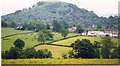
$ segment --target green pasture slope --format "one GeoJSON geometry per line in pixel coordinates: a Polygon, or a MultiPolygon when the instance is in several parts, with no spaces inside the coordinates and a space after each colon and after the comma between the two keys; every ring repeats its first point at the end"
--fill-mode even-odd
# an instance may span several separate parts
{"type": "MultiPolygon", "coordinates": [[[[35,33],[26,34],[18,35],[7,37],[3,39],[1,39],[2,43],[1,42],[2,46],[2,51],[8,50],[13,46],[13,42],[17,39],[19,38],[23,40],[25,42],[25,46],[24,49],[27,48],[32,47],[36,45],[41,43],[42,42],[38,42],[37,39],[37,32],[33,32],[35,33]]],[[[60,35],[62,34],[57,33],[53,33],[54,35],[53,40],[44,42],[46,43],[51,42],[54,40],[58,40],[63,38],[65,38],[60,35]]],[[[71,33],[70,34],[69,33],[67,37],[78,35],[79,34],[71,33]]],[[[8,31],[9,31],[9,30],[8,29],[8,31]]],[[[11,30],[10,29],[10,31],[11,31],[11,30]]],[[[14,33],[14,30],[13,31],[14,33]]],[[[15,31],[16,31],[16,30],[15,29],[15,31]]]]}
{"type": "Polygon", "coordinates": [[[28,31],[18,30],[14,30],[14,28],[3,28],[2,26],[1,31],[1,37],[3,37],[9,35],[20,33],[32,32],[33,31],[28,31]]]}
{"type": "MultiPolygon", "coordinates": [[[[62,37],[60,33],[52,33],[54,34],[53,39],[54,40],[44,42],[47,43],[51,42],[55,40],[59,40],[60,41],[54,42],[50,44],[52,45],[40,45],[34,48],[37,50],[42,49],[47,49],[52,52],[53,56],[53,58],[62,58],[62,55],[65,54],[71,50],[73,49],[70,47],[64,47],[64,45],[66,46],[70,46],[72,43],[78,39],[82,40],[83,39],[88,39],[92,42],[96,41],[100,42],[101,40],[102,39],[98,37],[94,37],[80,36],[74,37],[62,40],[59,39],[63,39],[65,37],[62,37]],[[62,44],[63,46],[61,46],[62,44]]],[[[24,49],[35,46],[36,45],[41,43],[42,42],[38,42],[37,39],[37,32],[33,32],[35,33],[25,34],[17,35],[8,37],[0,40],[2,41],[1,45],[2,43],[2,51],[8,50],[13,46],[13,42],[17,39],[19,38],[23,40],[25,42],[25,46],[24,49]]],[[[116,38],[112,38],[112,41],[115,42],[116,45],[118,45],[118,39],[116,38]]],[[[76,36],[74,35],[78,35],[80,34],[70,33],[69,33],[67,37],[76,36]]],[[[11,31],[15,32],[17,30],[13,31],[15,30],[8,30],[8,32],[11,31]]],[[[6,29],[8,28],[3,28],[6,29]]]]}

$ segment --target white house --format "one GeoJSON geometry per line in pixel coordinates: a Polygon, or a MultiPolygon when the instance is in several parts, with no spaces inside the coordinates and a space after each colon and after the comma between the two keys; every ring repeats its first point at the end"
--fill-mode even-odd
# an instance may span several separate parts
{"type": "Polygon", "coordinates": [[[104,34],[104,32],[102,31],[88,31],[87,36],[103,36],[104,34]]]}

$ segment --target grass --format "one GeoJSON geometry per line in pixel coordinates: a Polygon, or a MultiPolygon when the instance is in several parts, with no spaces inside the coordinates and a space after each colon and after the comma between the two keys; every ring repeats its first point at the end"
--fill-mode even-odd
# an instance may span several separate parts
{"type": "Polygon", "coordinates": [[[2,26],[1,31],[1,37],[3,37],[9,35],[20,33],[31,32],[33,31],[28,31],[18,30],[14,30],[14,28],[3,28],[2,26]]]}
{"type": "Polygon", "coordinates": [[[110,64],[114,65],[112,64],[116,65],[114,64],[119,64],[118,60],[120,59],[2,59],[2,64],[83,64],[81,65],[85,64],[83,65],[88,64],[98,64],[100,65],[103,64],[101,65],[106,64],[110,64]]]}
{"type": "Polygon", "coordinates": [[[53,44],[65,45],[69,45],[68,46],[72,44],[73,43],[78,39],[82,40],[83,39],[89,39],[91,42],[98,41],[100,42],[101,38],[97,37],[93,37],[83,36],[77,36],[79,37],[75,37],[64,40],[52,43],[53,44]]]}
{"type": "MultiPolygon", "coordinates": [[[[38,44],[42,42],[38,42],[37,39],[37,32],[35,33],[27,34],[17,35],[9,37],[8,37],[0,40],[3,41],[1,43],[2,47],[2,51],[9,50],[13,45],[14,47],[13,43],[16,39],[20,38],[21,39],[25,42],[25,45],[24,50],[26,48],[36,46],[34,45],[38,44]],[[35,37],[36,35],[36,39],[35,37]]],[[[58,40],[63,38],[65,37],[60,36],[62,35],[58,33],[54,33],[53,32],[54,36],[53,40],[58,40]]],[[[71,33],[70,34],[69,33],[67,37],[78,35],[79,34],[71,33]]],[[[50,42],[52,41],[47,41],[44,43],[50,42]]]]}
{"type": "Polygon", "coordinates": [[[71,50],[73,49],[70,47],[63,47],[59,46],[47,45],[41,45],[37,47],[35,47],[36,50],[43,49],[47,49],[52,52],[52,57],[55,58],[62,58],[62,55],[67,53],[71,50]]]}
{"type": "MultiPolygon", "coordinates": [[[[80,36],[71,38],[65,40],[59,41],[52,43],[53,44],[66,45],[70,46],[70,45],[76,41],[78,39],[82,40],[83,39],[88,39],[93,43],[95,41],[96,41],[100,42],[101,40],[101,38],[99,37],[93,37],[83,36],[80,36]]],[[[116,44],[114,45],[118,46],[118,38],[112,38],[112,41],[116,44]]]]}

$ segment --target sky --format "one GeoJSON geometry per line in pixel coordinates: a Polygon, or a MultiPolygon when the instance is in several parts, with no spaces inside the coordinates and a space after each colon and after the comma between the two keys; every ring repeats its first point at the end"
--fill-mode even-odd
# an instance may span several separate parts
{"type": "MultiPolygon", "coordinates": [[[[106,16],[110,15],[115,14],[117,15],[118,11],[118,3],[120,0],[59,0],[60,1],[71,3],[76,5],[80,8],[82,8],[86,9],[90,11],[94,11],[94,13],[95,13],[99,16],[106,16]]],[[[5,15],[11,13],[13,13],[17,10],[22,10],[24,8],[32,7],[32,5],[33,5],[40,1],[44,1],[42,0],[0,0],[0,11],[1,15],[5,15]]],[[[46,1],[53,1],[51,2],[56,1],[54,2],[59,1],[57,0],[43,0],[46,1]]]]}

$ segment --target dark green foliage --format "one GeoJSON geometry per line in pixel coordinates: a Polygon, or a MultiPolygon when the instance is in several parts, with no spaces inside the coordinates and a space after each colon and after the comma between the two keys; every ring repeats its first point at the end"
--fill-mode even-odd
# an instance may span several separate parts
{"type": "Polygon", "coordinates": [[[19,39],[18,39],[16,40],[15,40],[13,44],[16,46],[14,47],[17,47],[21,49],[25,46],[25,44],[23,40],[19,39]]]}
{"type": "Polygon", "coordinates": [[[8,51],[2,52],[2,58],[5,59],[19,59],[17,58],[23,59],[36,58],[52,58],[52,53],[46,49],[41,50],[43,49],[36,51],[35,48],[31,47],[33,48],[28,48],[24,50],[20,49],[17,47],[10,47],[12,48],[8,51]]]}
{"type": "Polygon", "coordinates": [[[111,47],[113,46],[113,42],[112,42],[110,37],[103,37],[101,40],[102,47],[101,48],[101,54],[103,58],[110,58],[110,52],[112,48],[111,47]]]}
{"type": "Polygon", "coordinates": [[[47,34],[50,38],[53,38],[53,35],[51,30],[42,30],[42,32],[47,34]]]}
{"type": "Polygon", "coordinates": [[[111,53],[111,58],[120,58],[120,46],[116,48],[114,48],[114,49],[111,53]]]}
{"type": "Polygon", "coordinates": [[[7,59],[17,59],[19,57],[19,53],[20,49],[17,47],[11,47],[9,51],[6,51],[2,53],[2,58],[7,59]]]}
{"type": "Polygon", "coordinates": [[[44,43],[47,39],[49,36],[47,34],[40,31],[38,34],[38,41],[41,41],[39,42],[44,43]]]}
{"type": "Polygon", "coordinates": [[[68,52],[69,56],[69,58],[74,58],[75,54],[74,54],[73,50],[72,50],[68,52]]]}
{"type": "Polygon", "coordinates": [[[38,34],[38,41],[40,41],[42,43],[46,42],[44,41],[51,39],[49,38],[53,38],[53,35],[51,30],[41,30],[38,34]]]}
{"type": "Polygon", "coordinates": [[[61,31],[61,35],[64,37],[66,37],[68,35],[68,31],[69,30],[65,29],[61,31]]]}
{"type": "Polygon", "coordinates": [[[36,52],[35,48],[29,48],[25,49],[22,53],[21,51],[20,58],[34,58],[34,57],[36,53],[36,52]]]}
{"type": "Polygon", "coordinates": [[[76,43],[72,43],[73,49],[73,51],[69,53],[69,57],[71,58],[75,57],[73,58],[100,58],[99,51],[99,49],[97,49],[99,46],[99,42],[97,42],[95,41],[93,45],[90,41],[91,40],[86,39],[82,39],[81,42],[78,38],[75,42],[76,43]]]}
{"type": "Polygon", "coordinates": [[[35,29],[34,25],[30,22],[30,24],[28,26],[28,30],[34,30],[35,29]]]}
{"type": "Polygon", "coordinates": [[[48,23],[46,26],[46,29],[50,29],[50,25],[48,23]]]}
{"type": "Polygon", "coordinates": [[[24,30],[28,30],[28,26],[29,26],[27,22],[24,22],[23,27],[24,30]]]}
{"type": "Polygon", "coordinates": [[[53,31],[58,32],[60,32],[63,28],[61,24],[56,20],[53,20],[53,31]]]}
{"type": "Polygon", "coordinates": [[[11,25],[12,28],[15,28],[16,26],[16,24],[13,20],[10,25],[11,25]]]}
{"type": "Polygon", "coordinates": [[[84,32],[84,28],[80,23],[79,25],[78,23],[77,28],[75,32],[80,33],[84,32]]]}
{"type": "Polygon", "coordinates": [[[67,54],[64,54],[61,56],[65,59],[67,59],[67,54]]]}
{"type": "Polygon", "coordinates": [[[68,29],[68,27],[69,27],[67,22],[65,21],[60,21],[59,23],[61,24],[63,29],[68,29]]]}
{"type": "Polygon", "coordinates": [[[40,22],[40,23],[35,25],[36,32],[40,31],[41,30],[46,28],[45,24],[40,22]]]}
{"type": "Polygon", "coordinates": [[[1,23],[2,28],[3,27],[7,27],[7,24],[2,18],[1,23]]]}

